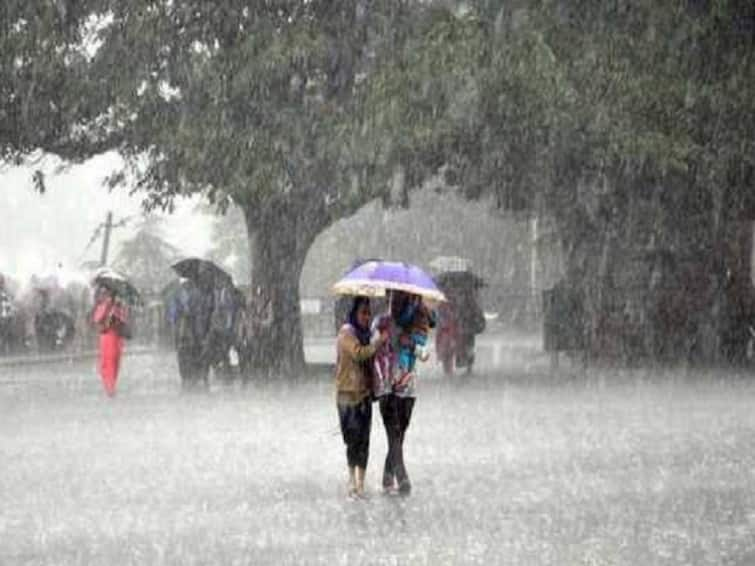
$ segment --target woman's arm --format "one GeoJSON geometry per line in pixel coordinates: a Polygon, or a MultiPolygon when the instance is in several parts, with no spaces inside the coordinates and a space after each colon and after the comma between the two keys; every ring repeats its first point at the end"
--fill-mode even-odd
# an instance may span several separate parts
{"type": "Polygon", "coordinates": [[[344,328],[339,332],[338,341],[340,352],[358,362],[362,362],[372,357],[383,342],[383,338],[380,334],[367,345],[362,345],[359,341],[348,329],[344,328]]]}
{"type": "Polygon", "coordinates": [[[104,331],[109,327],[112,310],[112,302],[108,301],[102,301],[96,304],[92,317],[92,321],[100,332],[104,331]]]}

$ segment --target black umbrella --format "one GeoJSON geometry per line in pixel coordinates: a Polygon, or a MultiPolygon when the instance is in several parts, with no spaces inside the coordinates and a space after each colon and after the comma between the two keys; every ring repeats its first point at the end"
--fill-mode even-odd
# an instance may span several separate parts
{"type": "Polygon", "coordinates": [[[479,276],[469,271],[447,271],[436,276],[435,281],[443,291],[454,290],[464,291],[469,290],[475,290],[485,286],[485,281],[479,276]]]}
{"type": "Polygon", "coordinates": [[[141,299],[140,294],[134,285],[130,282],[126,276],[110,268],[101,268],[95,275],[93,279],[93,283],[104,287],[110,290],[113,294],[131,304],[141,304],[141,299]]]}
{"type": "Polygon", "coordinates": [[[174,263],[171,267],[179,276],[187,278],[199,283],[226,284],[232,284],[232,276],[226,272],[214,263],[208,260],[197,258],[187,258],[174,263]]]}

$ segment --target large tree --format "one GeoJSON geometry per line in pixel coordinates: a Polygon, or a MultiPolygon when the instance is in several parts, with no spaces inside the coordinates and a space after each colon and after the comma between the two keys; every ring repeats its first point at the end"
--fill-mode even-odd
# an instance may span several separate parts
{"type": "Polygon", "coordinates": [[[294,372],[304,365],[299,310],[299,278],[306,254],[315,237],[327,226],[389,190],[386,180],[389,171],[385,140],[372,137],[364,103],[372,78],[400,46],[424,8],[412,2],[228,2],[218,5],[195,1],[177,3],[145,1],[115,4],[98,36],[102,43],[93,63],[95,76],[106,77],[111,87],[110,125],[119,138],[119,147],[151,206],[171,207],[174,198],[200,191],[221,207],[233,203],[243,210],[249,239],[252,283],[273,306],[273,324],[263,342],[271,345],[264,363],[285,372],[294,372]]]}
{"type": "Polygon", "coordinates": [[[0,161],[19,163],[40,150],[58,155],[69,160],[82,160],[112,148],[113,138],[100,136],[101,117],[106,114],[109,102],[102,84],[92,79],[89,74],[90,55],[95,46],[90,39],[109,6],[100,0],[65,0],[29,2],[22,0],[8,0],[0,3],[0,161]]]}
{"type": "MultiPolygon", "coordinates": [[[[586,347],[594,355],[619,353],[630,349],[653,358],[677,358],[706,341],[705,335],[724,333],[724,312],[752,288],[741,258],[748,255],[738,220],[753,217],[753,145],[755,90],[755,6],[744,1],[659,3],[648,0],[573,3],[553,1],[499,3],[483,0],[457,3],[463,8],[452,16],[449,12],[404,56],[409,64],[385,71],[393,95],[375,100],[393,119],[389,126],[403,144],[403,154],[429,157],[429,164],[443,164],[449,181],[458,185],[468,197],[494,194],[499,207],[511,211],[556,217],[566,255],[567,283],[583,296],[586,347]],[[740,280],[734,293],[728,279],[734,271],[740,280]]],[[[713,343],[703,355],[710,357],[719,346],[713,343]]]]}
{"type": "MultiPolygon", "coordinates": [[[[572,3],[553,0],[498,2],[487,0],[428,2],[405,0],[226,2],[139,0],[129,3],[73,2],[6,3],[3,60],[0,107],[10,126],[0,136],[4,157],[21,155],[39,147],[76,159],[110,147],[120,149],[150,206],[170,207],[176,197],[200,192],[221,208],[231,203],[242,208],[249,240],[252,280],[274,304],[268,364],[293,372],[303,364],[297,285],[305,255],[315,237],[334,220],[351,213],[373,198],[406,205],[408,190],[439,169],[470,198],[492,193],[502,209],[553,214],[559,225],[571,283],[585,291],[588,347],[600,350],[606,320],[622,310],[660,329],[659,283],[668,264],[704,256],[689,273],[673,267],[676,282],[708,270],[716,275],[701,305],[687,304],[680,310],[714,313],[722,310],[719,288],[728,270],[717,265],[738,219],[753,214],[753,130],[755,126],[754,16],[752,4],[743,0],[654,2],[650,0],[572,3]],[[630,283],[645,290],[632,296],[615,290],[630,283]],[[636,269],[628,267],[638,251],[643,258],[636,269]]],[[[664,330],[645,349],[664,350],[664,330]]],[[[699,333],[700,323],[692,321],[688,333],[699,333]]]]}
{"type": "MultiPolygon", "coordinates": [[[[480,180],[485,190],[496,193],[502,206],[552,213],[560,224],[571,284],[584,294],[587,348],[597,354],[628,347],[633,329],[641,329],[639,353],[656,358],[677,358],[713,326],[714,334],[720,331],[727,248],[740,218],[752,218],[754,106],[755,102],[755,9],[751,3],[738,1],[661,3],[639,0],[630,2],[537,2],[499,7],[485,18],[488,51],[480,66],[483,99],[478,133],[487,143],[461,155],[471,178],[480,180]]],[[[479,11],[494,3],[480,2],[479,11]]]]}
{"type": "Polygon", "coordinates": [[[222,209],[232,203],[243,210],[250,246],[252,282],[273,305],[273,320],[266,363],[293,372],[303,365],[298,293],[299,277],[306,253],[315,237],[336,219],[350,214],[374,198],[406,204],[406,191],[418,181],[407,164],[414,163],[415,151],[368,109],[375,95],[389,99],[396,94],[383,90],[382,74],[387,65],[411,63],[406,46],[422,51],[416,36],[429,30],[424,22],[432,7],[412,1],[320,1],[226,2],[217,5],[201,1],[140,0],[126,4],[102,1],[89,3],[49,2],[32,6],[12,1],[4,14],[3,45],[14,47],[3,52],[3,76],[8,78],[1,106],[10,129],[2,140],[4,157],[17,158],[39,149],[77,160],[114,148],[126,158],[129,170],[114,173],[111,182],[133,181],[149,207],[171,208],[175,198],[201,192],[222,209]]]}

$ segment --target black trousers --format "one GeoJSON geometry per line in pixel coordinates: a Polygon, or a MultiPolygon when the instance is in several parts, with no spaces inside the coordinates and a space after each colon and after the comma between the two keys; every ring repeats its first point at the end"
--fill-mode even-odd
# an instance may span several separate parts
{"type": "Polygon", "coordinates": [[[372,416],[372,408],[371,401],[369,396],[356,405],[349,405],[341,404],[337,405],[341,430],[346,449],[348,467],[358,467],[366,469],[368,461],[372,416]]]}
{"type": "Polygon", "coordinates": [[[400,397],[390,394],[379,398],[380,410],[386,432],[388,447],[388,451],[384,465],[383,482],[383,487],[392,487],[395,479],[400,488],[409,486],[409,478],[405,467],[403,455],[403,444],[406,432],[410,422],[415,399],[407,397],[400,397]]]}
{"type": "Polygon", "coordinates": [[[12,331],[11,322],[10,318],[0,318],[0,355],[2,355],[10,352],[11,346],[12,331]]]}
{"type": "Polygon", "coordinates": [[[208,383],[209,366],[203,358],[198,348],[194,348],[184,345],[180,345],[177,349],[178,366],[181,379],[182,386],[188,388],[196,386],[200,383],[207,387],[208,383]]]}

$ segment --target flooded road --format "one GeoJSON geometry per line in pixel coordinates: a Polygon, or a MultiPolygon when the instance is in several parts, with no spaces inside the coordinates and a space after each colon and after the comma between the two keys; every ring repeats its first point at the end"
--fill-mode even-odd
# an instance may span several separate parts
{"type": "Polygon", "coordinates": [[[503,369],[448,379],[432,373],[424,378],[406,444],[406,458],[414,489],[410,497],[383,496],[378,486],[386,445],[379,414],[374,414],[367,500],[355,501],[347,498],[345,460],[328,372],[317,373],[293,383],[256,383],[247,388],[214,386],[209,393],[182,393],[170,355],[146,355],[127,358],[116,399],[106,400],[90,362],[26,369],[22,380],[11,382],[12,367],[1,369],[0,408],[0,564],[752,564],[755,558],[755,386],[745,379],[718,380],[714,375],[691,378],[647,373],[640,378],[607,374],[582,377],[503,369]]]}

